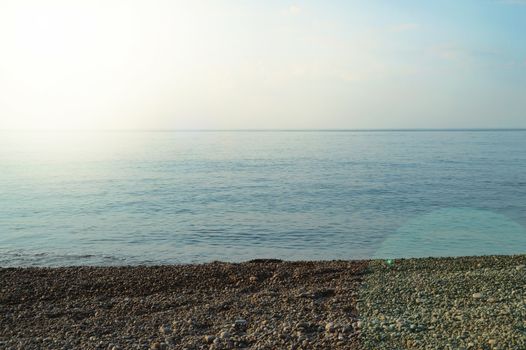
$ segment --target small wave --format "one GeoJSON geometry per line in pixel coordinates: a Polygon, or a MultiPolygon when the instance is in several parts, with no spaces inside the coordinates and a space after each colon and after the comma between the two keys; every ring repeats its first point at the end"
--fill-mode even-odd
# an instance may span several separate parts
{"type": "Polygon", "coordinates": [[[0,250],[0,267],[19,267],[42,266],[62,266],[85,265],[106,265],[114,263],[122,264],[127,258],[115,256],[92,254],[76,254],[70,253],[66,254],[47,252],[14,252],[10,251],[2,252],[0,250]]]}

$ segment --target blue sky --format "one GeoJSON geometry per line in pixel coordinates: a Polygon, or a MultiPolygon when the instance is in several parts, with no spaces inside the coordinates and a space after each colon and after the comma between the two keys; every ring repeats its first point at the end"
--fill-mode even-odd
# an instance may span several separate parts
{"type": "Polygon", "coordinates": [[[292,128],[526,128],[526,1],[517,0],[487,1],[271,1],[258,2],[236,1],[67,1],[5,0],[0,5],[0,128],[67,129],[292,128]]]}

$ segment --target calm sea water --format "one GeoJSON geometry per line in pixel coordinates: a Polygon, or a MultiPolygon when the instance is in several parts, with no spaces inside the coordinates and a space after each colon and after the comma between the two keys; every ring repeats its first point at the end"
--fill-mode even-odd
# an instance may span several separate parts
{"type": "Polygon", "coordinates": [[[218,260],[239,261],[267,257],[287,259],[354,259],[358,258],[526,253],[526,131],[312,132],[0,132],[0,266],[182,263],[218,260]]]}

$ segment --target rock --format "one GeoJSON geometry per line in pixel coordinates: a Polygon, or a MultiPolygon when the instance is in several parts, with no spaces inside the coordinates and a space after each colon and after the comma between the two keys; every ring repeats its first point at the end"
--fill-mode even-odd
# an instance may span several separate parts
{"type": "Polygon", "coordinates": [[[226,331],[222,331],[219,336],[219,338],[224,339],[229,339],[231,335],[230,334],[230,333],[226,331]]]}
{"type": "Polygon", "coordinates": [[[243,330],[243,331],[247,329],[248,323],[245,319],[236,319],[234,323],[234,328],[237,330],[243,330]]]}
{"type": "Polygon", "coordinates": [[[349,325],[342,327],[342,332],[345,333],[352,333],[353,329],[353,327],[349,325]]]}
{"type": "Polygon", "coordinates": [[[472,296],[473,299],[481,299],[483,296],[483,294],[481,293],[474,293],[472,296]]]}
{"type": "Polygon", "coordinates": [[[152,342],[150,345],[150,349],[153,350],[160,350],[161,348],[161,344],[158,342],[152,342]]]}
{"type": "Polygon", "coordinates": [[[215,338],[215,336],[211,335],[205,335],[204,337],[204,341],[209,344],[214,342],[215,338]]]}
{"type": "Polygon", "coordinates": [[[383,261],[362,263],[336,262],[283,263],[279,266],[216,263],[184,266],[102,268],[14,269],[0,269],[0,305],[2,309],[0,320],[0,349],[116,349],[149,349],[224,350],[230,347],[237,349],[284,349],[307,350],[311,349],[352,350],[359,348],[379,350],[408,349],[444,349],[487,350],[526,349],[524,334],[524,313],[526,300],[523,293],[524,271],[516,267],[526,263],[526,255],[510,257],[407,259],[399,260],[396,268],[385,270],[383,261]],[[20,287],[20,281],[31,281],[26,290],[20,287]],[[259,284],[250,284],[249,278],[259,276],[259,284]],[[272,281],[266,277],[277,273],[282,278],[272,281]],[[124,296],[131,297],[129,303],[123,304],[124,296]],[[54,323],[51,338],[48,325],[54,323]],[[480,292],[480,299],[472,297],[475,292],[480,292]],[[51,318],[41,323],[34,321],[43,318],[51,318]],[[175,320],[171,326],[166,326],[167,320],[175,320]],[[237,275],[232,281],[227,276],[237,275]],[[305,292],[305,298],[296,297],[305,292]],[[425,302],[416,304],[417,298],[425,302]],[[482,268],[475,268],[482,261],[482,268]],[[100,317],[93,317],[98,310],[100,317]]]}
{"type": "Polygon", "coordinates": [[[159,332],[164,335],[167,335],[172,333],[172,327],[168,324],[166,324],[159,327],[159,332]]]}

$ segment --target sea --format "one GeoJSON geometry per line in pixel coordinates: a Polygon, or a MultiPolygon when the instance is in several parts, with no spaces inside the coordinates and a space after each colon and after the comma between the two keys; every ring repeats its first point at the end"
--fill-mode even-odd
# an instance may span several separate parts
{"type": "Polygon", "coordinates": [[[145,265],[200,263],[215,261],[238,262],[261,258],[292,260],[314,260],[427,257],[526,253],[526,130],[281,130],[235,131],[0,131],[0,266],[145,265]]]}

